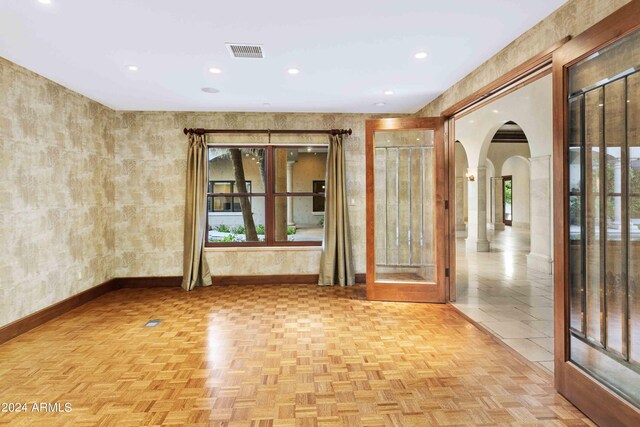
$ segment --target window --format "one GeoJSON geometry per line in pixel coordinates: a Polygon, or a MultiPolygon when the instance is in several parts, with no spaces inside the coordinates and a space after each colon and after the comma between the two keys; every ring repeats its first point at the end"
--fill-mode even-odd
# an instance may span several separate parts
{"type": "Polygon", "coordinates": [[[313,193],[322,193],[322,196],[313,196],[313,213],[324,213],[325,207],[325,180],[317,180],[313,182],[313,193]]]}
{"type": "Polygon", "coordinates": [[[285,146],[217,146],[209,146],[209,182],[207,196],[207,246],[262,246],[321,245],[324,223],[324,181],[326,170],[327,147],[318,145],[304,146],[289,145],[285,146]]]}
{"type": "MultiPolygon", "coordinates": [[[[208,210],[214,212],[242,212],[241,207],[240,199],[232,196],[227,196],[225,197],[220,197],[214,200],[213,198],[208,200],[208,210]]],[[[229,194],[234,193],[234,187],[235,181],[209,181],[208,192],[209,194],[220,193],[227,193],[229,194]]],[[[251,181],[246,180],[246,189],[248,193],[251,193],[251,181]]]]}

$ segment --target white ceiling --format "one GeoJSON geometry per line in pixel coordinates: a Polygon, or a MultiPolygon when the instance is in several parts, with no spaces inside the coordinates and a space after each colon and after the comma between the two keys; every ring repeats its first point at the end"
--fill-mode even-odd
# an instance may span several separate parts
{"type": "Polygon", "coordinates": [[[38,0],[0,0],[0,55],[112,108],[122,110],[342,112],[364,113],[375,112],[414,113],[561,5],[566,0],[323,0],[319,1],[291,0],[220,1],[210,0],[52,0],[50,5],[41,4],[38,0]],[[224,42],[262,43],[267,57],[263,60],[230,58],[224,42]],[[427,60],[416,60],[413,55],[420,51],[429,52],[427,60]],[[202,87],[213,87],[221,92],[214,94],[202,93],[202,87]],[[291,66],[301,69],[296,77],[286,73],[291,66]],[[208,67],[219,67],[223,74],[215,75],[208,72],[208,67]],[[140,68],[136,73],[127,69],[132,63],[140,68]],[[383,95],[384,90],[394,90],[394,96],[383,95]]]}

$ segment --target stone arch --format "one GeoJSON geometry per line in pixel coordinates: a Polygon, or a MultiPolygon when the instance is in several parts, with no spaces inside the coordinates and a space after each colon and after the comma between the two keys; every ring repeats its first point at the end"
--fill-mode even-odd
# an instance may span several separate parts
{"type": "Polygon", "coordinates": [[[465,237],[467,228],[466,225],[468,218],[468,182],[467,178],[468,162],[466,151],[461,141],[457,140],[455,144],[455,212],[456,234],[459,237],[465,237]]]}
{"type": "MultiPolygon", "coordinates": [[[[527,257],[527,266],[538,271],[551,272],[553,250],[551,242],[553,241],[553,206],[551,202],[553,171],[552,164],[553,142],[552,82],[551,76],[545,76],[463,115],[455,119],[455,134],[464,148],[468,158],[469,174],[486,176],[487,169],[485,161],[493,138],[498,129],[510,120],[518,124],[526,136],[529,151],[528,155],[519,153],[522,157],[530,159],[530,194],[535,196],[535,203],[530,200],[530,226],[531,244],[530,253],[527,257]]],[[[496,172],[493,188],[487,188],[487,184],[478,185],[479,181],[467,182],[468,192],[467,250],[478,251],[485,251],[490,248],[487,240],[486,199],[499,188],[502,164],[492,159],[496,172]]],[[[495,208],[494,224],[499,225],[497,219],[502,213],[495,208]]],[[[501,202],[495,199],[496,206],[501,202]]]]}
{"type": "Polygon", "coordinates": [[[529,230],[531,221],[531,188],[530,165],[529,159],[519,155],[514,155],[504,161],[503,166],[504,175],[512,175],[512,189],[513,193],[512,206],[512,225],[514,229],[524,229],[529,230]]]}

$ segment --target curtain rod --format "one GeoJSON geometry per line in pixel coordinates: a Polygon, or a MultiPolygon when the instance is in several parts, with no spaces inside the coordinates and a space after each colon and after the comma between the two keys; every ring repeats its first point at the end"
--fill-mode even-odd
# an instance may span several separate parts
{"type": "Polygon", "coordinates": [[[241,133],[252,134],[317,134],[340,135],[352,135],[352,129],[339,129],[317,130],[277,130],[241,129],[215,129],[193,128],[184,128],[185,135],[192,134],[202,135],[211,133],[216,134],[224,133],[237,134],[241,133]]]}

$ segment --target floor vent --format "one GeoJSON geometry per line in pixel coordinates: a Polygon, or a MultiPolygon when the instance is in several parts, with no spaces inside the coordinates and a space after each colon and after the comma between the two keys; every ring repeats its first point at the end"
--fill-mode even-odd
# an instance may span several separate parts
{"type": "Polygon", "coordinates": [[[253,58],[260,59],[265,57],[262,45],[251,44],[226,43],[227,48],[233,58],[253,58]]]}
{"type": "Polygon", "coordinates": [[[152,320],[149,320],[144,326],[149,328],[157,326],[161,321],[162,320],[156,319],[152,320]]]}

